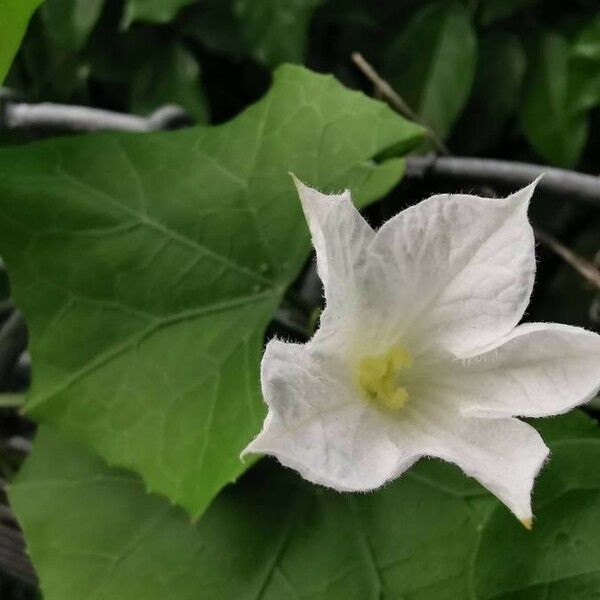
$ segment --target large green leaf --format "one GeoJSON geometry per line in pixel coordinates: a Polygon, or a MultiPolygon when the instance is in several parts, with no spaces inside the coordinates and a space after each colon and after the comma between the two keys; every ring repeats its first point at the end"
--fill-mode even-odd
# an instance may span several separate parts
{"type": "Polygon", "coordinates": [[[600,476],[597,466],[600,456],[600,440],[596,426],[580,414],[555,419],[541,426],[553,449],[553,459],[538,481],[535,506],[537,519],[530,533],[500,503],[453,467],[436,461],[423,462],[383,490],[368,494],[339,494],[302,482],[295,474],[265,460],[234,486],[224,490],[197,525],[191,525],[186,514],[156,496],[148,495],[137,478],[125,472],[110,469],[80,447],[66,442],[49,430],[41,429],[33,455],[10,492],[11,502],[24,527],[30,551],[41,580],[46,600],[120,600],[127,598],[187,600],[193,598],[227,599],[285,599],[362,600],[366,598],[409,598],[417,600],[441,600],[503,598],[589,598],[598,587],[600,572],[600,476]]]}
{"type": "Polygon", "coordinates": [[[526,68],[525,54],[519,38],[513,34],[493,32],[484,36],[481,41],[477,65],[477,70],[472,93],[468,103],[455,129],[451,144],[453,148],[470,154],[480,152],[496,140],[509,119],[516,111],[519,104],[520,94],[526,68]]]}
{"type": "Polygon", "coordinates": [[[16,300],[30,325],[33,381],[26,408],[36,419],[57,424],[62,430],[94,447],[108,462],[139,471],[150,489],[162,492],[197,516],[222,486],[245,470],[238,453],[259,429],[264,412],[257,378],[265,327],[310,252],[308,234],[288,171],[325,190],[352,188],[359,206],[382,195],[401,178],[405,162],[398,157],[375,163],[373,158],[392,146],[397,154],[420,141],[421,131],[381,103],[345,89],[333,79],[297,67],[280,68],[268,96],[227,124],[168,133],[83,136],[49,141],[0,152],[0,253],[6,261],[16,300]]]}
{"type": "Polygon", "coordinates": [[[476,60],[476,37],[471,21],[471,14],[464,5],[455,2],[439,3],[429,4],[418,11],[409,23],[406,29],[389,48],[385,73],[393,86],[427,125],[443,138],[447,136],[468,99],[474,76],[476,60]]]}
{"type": "Polygon", "coordinates": [[[30,18],[32,14],[42,0],[0,0],[0,86],[5,78],[14,56],[18,48],[30,18]]]}
{"type": "Polygon", "coordinates": [[[524,130],[529,142],[539,155],[551,163],[572,168],[578,161],[588,136],[588,118],[587,111],[600,101],[600,68],[595,61],[576,55],[567,39],[557,34],[549,33],[541,37],[534,46],[527,78],[526,92],[521,110],[521,118],[524,130]]]}

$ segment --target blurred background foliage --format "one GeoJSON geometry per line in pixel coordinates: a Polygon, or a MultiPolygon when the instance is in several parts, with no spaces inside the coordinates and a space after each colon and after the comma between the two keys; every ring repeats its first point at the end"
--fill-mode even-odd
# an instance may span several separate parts
{"type": "Polygon", "coordinates": [[[360,51],[396,89],[423,120],[445,140],[454,154],[494,156],[536,161],[593,172],[598,149],[600,86],[600,12],[594,0],[553,1],[523,0],[419,1],[347,0],[46,0],[35,15],[7,83],[27,100],[79,103],[144,114],[169,101],[181,104],[196,121],[223,122],[266,91],[271,69],[283,62],[303,63],[318,71],[331,71],[349,87],[365,87],[365,80],[348,59],[353,51],[360,51]]]}
{"type": "MultiPolygon", "coordinates": [[[[371,85],[350,60],[352,52],[360,51],[406,100],[422,121],[444,139],[452,154],[520,160],[576,169],[595,174],[600,171],[600,11],[596,0],[447,0],[391,2],[387,0],[46,0],[35,14],[7,82],[24,100],[78,103],[144,115],[166,103],[180,103],[197,122],[222,123],[264,94],[269,86],[272,69],[283,62],[303,63],[314,70],[333,73],[347,86],[373,93],[371,85]]],[[[596,326],[593,289],[562,262],[541,250],[542,261],[530,317],[596,326]]],[[[591,260],[598,249],[598,210],[546,199],[533,207],[534,221],[591,260]]],[[[407,204],[436,190],[404,185],[399,193],[407,204]]]]}

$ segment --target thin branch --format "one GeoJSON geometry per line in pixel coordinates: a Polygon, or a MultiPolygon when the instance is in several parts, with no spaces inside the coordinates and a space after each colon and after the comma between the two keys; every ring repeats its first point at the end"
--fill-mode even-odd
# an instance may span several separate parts
{"type": "Polygon", "coordinates": [[[191,120],[185,111],[180,107],[173,105],[168,105],[160,108],[147,117],[138,116],[82,106],[74,106],[51,103],[29,104],[6,100],[1,108],[0,115],[0,120],[7,129],[40,129],[76,131],[85,132],[107,130],[142,132],[170,129],[190,124],[191,120]]]}
{"type": "Polygon", "coordinates": [[[600,291],[600,271],[591,262],[580,256],[562,244],[549,234],[536,228],[535,233],[536,237],[558,255],[585,279],[600,291]]]}
{"type": "Polygon", "coordinates": [[[6,448],[12,451],[17,452],[24,455],[28,455],[31,451],[32,447],[32,444],[30,440],[24,437],[20,436],[12,436],[6,440],[5,444],[6,448]]]}
{"type": "Polygon", "coordinates": [[[365,76],[373,85],[378,94],[388,102],[399,113],[422,126],[426,131],[431,140],[441,154],[449,155],[450,151],[440,137],[423,121],[417,115],[408,104],[388,82],[382,78],[369,62],[358,52],[354,52],[351,56],[353,62],[365,76]]]}
{"type": "Polygon", "coordinates": [[[464,157],[430,156],[411,156],[407,157],[405,178],[447,181],[463,184],[474,185],[483,184],[513,190],[529,184],[540,175],[544,175],[538,185],[539,191],[554,196],[581,201],[600,207],[600,177],[551,167],[513,161],[464,157]]]}

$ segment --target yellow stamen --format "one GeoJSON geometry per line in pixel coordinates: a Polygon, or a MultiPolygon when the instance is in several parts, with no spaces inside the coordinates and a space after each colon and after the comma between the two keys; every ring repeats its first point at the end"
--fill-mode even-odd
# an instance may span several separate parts
{"type": "Polygon", "coordinates": [[[406,349],[399,346],[394,346],[384,354],[365,357],[358,364],[358,384],[367,399],[375,403],[382,408],[393,411],[399,410],[407,403],[409,395],[406,389],[398,384],[398,371],[408,368],[412,365],[412,358],[406,349]]]}

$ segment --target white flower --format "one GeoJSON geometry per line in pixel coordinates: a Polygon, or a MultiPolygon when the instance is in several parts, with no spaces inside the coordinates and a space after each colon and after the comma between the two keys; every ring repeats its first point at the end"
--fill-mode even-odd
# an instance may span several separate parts
{"type": "Polygon", "coordinates": [[[531,526],[531,494],[533,481],[550,452],[534,428],[514,417],[538,417],[562,413],[590,399],[600,387],[600,336],[577,327],[539,323],[519,325],[532,290],[535,269],[534,238],[526,213],[535,183],[502,200],[466,195],[438,195],[406,209],[374,232],[351,203],[350,192],[327,196],[295,181],[316,250],[319,274],[324,284],[326,305],[317,334],[304,345],[271,340],[265,350],[261,372],[263,395],[269,409],[262,431],[243,452],[271,454],[310,481],[342,491],[370,491],[401,475],[421,457],[428,456],[455,463],[504,502],[527,527],[531,526]]]}

